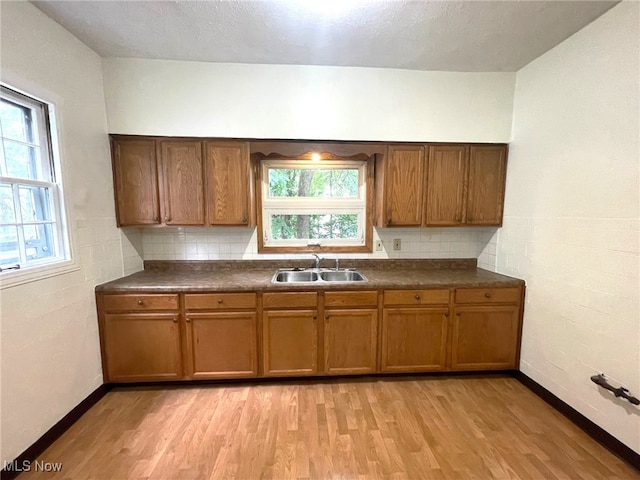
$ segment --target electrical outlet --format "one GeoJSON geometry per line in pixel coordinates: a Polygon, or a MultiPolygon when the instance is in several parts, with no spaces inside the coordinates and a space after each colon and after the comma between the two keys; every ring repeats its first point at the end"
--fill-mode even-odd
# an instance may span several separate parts
{"type": "Polygon", "coordinates": [[[401,239],[398,238],[393,240],[393,250],[396,251],[400,251],[401,249],[401,239]]]}
{"type": "Polygon", "coordinates": [[[381,240],[377,240],[375,244],[375,251],[382,251],[383,249],[383,244],[381,240]]]}

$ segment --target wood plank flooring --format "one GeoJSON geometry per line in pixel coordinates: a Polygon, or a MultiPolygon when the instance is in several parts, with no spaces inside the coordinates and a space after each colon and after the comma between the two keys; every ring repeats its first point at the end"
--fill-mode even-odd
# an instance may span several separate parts
{"type": "Polygon", "coordinates": [[[40,457],[39,461],[64,463],[60,473],[24,472],[18,479],[375,479],[379,478],[398,479],[640,479],[638,472],[610,453],[511,377],[407,377],[400,379],[371,378],[367,379],[170,387],[122,388],[112,390],[40,457]]]}

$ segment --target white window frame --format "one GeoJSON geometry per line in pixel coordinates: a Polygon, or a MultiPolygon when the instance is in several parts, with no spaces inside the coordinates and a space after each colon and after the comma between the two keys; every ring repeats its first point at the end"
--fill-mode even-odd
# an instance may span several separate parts
{"type": "Polygon", "coordinates": [[[261,190],[263,238],[263,244],[264,248],[279,247],[299,248],[312,247],[364,247],[366,243],[367,213],[367,160],[327,160],[315,161],[291,159],[275,159],[261,161],[261,177],[262,181],[261,190]],[[269,197],[269,170],[273,168],[308,169],[358,169],[358,198],[292,197],[269,197]],[[270,215],[287,215],[290,214],[302,215],[311,214],[356,214],[358,218],[358,231],[356,239],[274,239],[271,230],[270,215]]]}
{"type": "Polygon", "coordinates": [[[70,241],[66,214],[56,133],[54,109],[52,104],[4,84],[0,84],[1,98],[31,110],[34,132],[38,143],[18,142],[39,149],[40,159],[37,165],[39,179],[16,178],[8,176],[6,170],[6,160],[3,133],[0,129],[0,184],[11,186],[14,200],[15,222],[0,223],[0,226],[17,226],[20,256],[19,269],[6,268],[13,265],[0,265],[0,289],[72,271],[78,269],[71,257],[70,241]],[[46,188],[49,196],[48,203],[50,207],[49,220],[24,221],[20,207],[18,191],[21,186],[46,188]],[[53,244],[55,251],[53,256],[37,260],[27,261],[26,248],[23,226],[48,224],[52,226],[53,244]]]}

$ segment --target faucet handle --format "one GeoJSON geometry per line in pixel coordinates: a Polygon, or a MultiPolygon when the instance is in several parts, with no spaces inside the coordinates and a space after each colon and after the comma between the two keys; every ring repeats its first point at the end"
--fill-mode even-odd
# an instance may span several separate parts
{"type": "Polygon", "coordinates": [[[336,258],[335,261],[335,270],[339,270],[340,269],[340,265],[339,258],[336,258]]]}

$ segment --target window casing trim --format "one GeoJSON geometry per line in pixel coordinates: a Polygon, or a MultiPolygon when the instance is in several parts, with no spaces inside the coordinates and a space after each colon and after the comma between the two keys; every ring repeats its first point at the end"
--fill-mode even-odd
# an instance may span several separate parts
{"type": "MultiPolygon", "coordinates": [[[[277,246],[267,240],[265,228],[268,223],[263,202],[267,202],[266,210],[272,212],[291,213],[281,206],[291,203],[286,199],[279,199],[280,207],[268,206],[269,200],[263,183],[267,178],[267,166],[284,165],[291,167],[291,161],[297,161],[296,168],[317,168],[318,164],[310,161],[311,152],[293,158],[271,153],[268,157],[259,153],[252,155],[256,179],[257,227],[258,252],[279,254],[286,253],[371,253],[373,245],[373,225],[374,171],[375,157],[361,154],[350,157],[338,157],[331,154],[322,153],[322,165],[362,168],[359,190],[361,198],[341,198],[337,199],[317,198],[305,198],[306,206],[296,208],[300,213],[326,213],[326,204],[341,205],[331,213],[357,213],[353,210],[358,209],[358,213],[364,212],[364,219],[356,240],[335,240],[323,239],[319,245],[311,243],[304,245],[299,241],[287,242],[279,239],[277,246]]],[[[299,201],[294,203],[300,205],[299,201]]]]}

